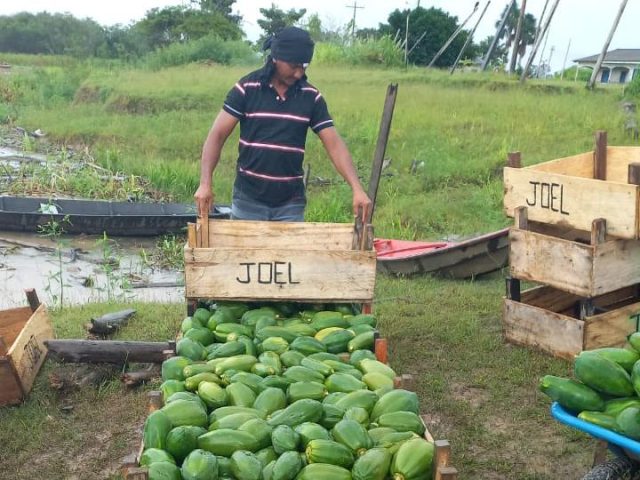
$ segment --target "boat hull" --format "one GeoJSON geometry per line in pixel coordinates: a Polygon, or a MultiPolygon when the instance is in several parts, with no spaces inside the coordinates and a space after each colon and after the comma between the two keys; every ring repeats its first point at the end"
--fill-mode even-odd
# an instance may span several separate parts
{"type": "Polygon", "coordinates": [[[508,228],[477,237],[457,243],[450,243],[443,246],[404,256],[377,256],[377,270],[384,273],[401,276],[407,276],[419,274],[430,274],[457,279],[468,278],[498,270],[504,267],[508,261],[509,251],[508,228]]]}
{"type": "MultiPolygon", "coordinates": [[[[0,196],[0,231],[38,232],[52,222],[58,222],[65,232],[71,234],[106,234],[110,236],[153,236],[174,233],[184,233],[188,222],[195,222],[197,217],[194,204],[117,202],[96,200],[56,199],[0,196]]],[[[210,213],[210,218],[229,218],[230,209],[225,206],[215,206],[210,213]]]]}

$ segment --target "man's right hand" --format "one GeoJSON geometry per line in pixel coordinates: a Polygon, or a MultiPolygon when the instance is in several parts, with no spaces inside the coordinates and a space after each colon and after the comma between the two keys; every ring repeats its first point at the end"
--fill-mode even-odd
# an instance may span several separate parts
{"type": "Polygon", "coordinates": [[[197,209],[198,215],[201,218],[208,218],[209,212],[213,203],[214,195],[211,187],[201,184],[194,195],[194,197],[197,209]]]}

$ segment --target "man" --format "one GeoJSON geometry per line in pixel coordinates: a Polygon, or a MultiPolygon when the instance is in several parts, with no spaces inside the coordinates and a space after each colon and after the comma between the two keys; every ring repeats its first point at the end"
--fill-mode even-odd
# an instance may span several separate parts
{"type": "Polygon", "coordinates": [[[239,155],[233,192],[231,217],[236,219],[286,221],[303,221],[306,202],[302,167],[308,128],[319,136],[335,168],[351,187],[353,194],[353,210],[356,216],[361,209],[365,218],[371,203],[360,183],[349,151],[336,130],[324,99],[318,90],[307,81],[305,71],[313,55],[314,44],[307,31],[294,27],[287,27],[266,42],[265,47],[271,50],[264,67],[245,76],[229,92],[222,108],[209,132],[202,151],[200,184],[194,196],[200,214],[207,212],[213,199],[212,175],[218,163],[223,145],[239,121],[240,126],[239,155]]]}

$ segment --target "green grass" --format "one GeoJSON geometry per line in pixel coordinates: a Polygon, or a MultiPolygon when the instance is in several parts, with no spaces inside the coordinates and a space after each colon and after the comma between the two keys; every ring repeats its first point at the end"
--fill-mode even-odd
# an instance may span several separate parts
{"type": "MultiPolygon", "coordinates": [[[[430,239],[492,231],[511,223],[503,214],[501,169],[509,151],[521,151],[525,166],[591,150],[595,130],[608,130],[610,145],[625,145],[619,114],[620,89],[602,89],[592,94],[570,81],[529,82],[523,87],[503,76],[462,73],[451,77],[439,71],[348,68],[315,65],[308,70],[310,80],[323,91],[339,131],[348,144],[364,184],[368,182],[387,85],[397,81],[399,89],[386,156],[392,159],[380,182],[374,221],[377,237],[430,239]],[[414,174],[410,168],[414,161],[419,165],[414,174]]],[[[383,335],[389,339],[391,364],[400,373],[415,373],[423,410],[428,414],[434,436],[451,440],[454,463],[462,478],[542,480],[577,477],[590,466],[593,443],[583,435],[557,424],[548,413],[548,401],[536,391],[537,380],[544,374],[569,375],[571,365],[531,350],[503,343],[501,327],[502,272],[474,281],[451,281],[428,278],[399,279],[378,276],[375,307],[383,335]]],[[[30,129],[43,128],[53,140],[69,146],[88,147],[101,166],[148,178],[154,188],[189,202],[198,183],[199,159],[203,140],[229,88],[248,68],[198,65],[157,71],[96,69],[81,83],[74,101],[47,106],[36,102],[20,104],[18,123],[30,129]]],[[[28,402],[23,407],[0,410],[0,422],[8,427],[0,435],[0,456],[11,458],[6,471],[14,472],[32,456],[41,457],[51,450],[60,454],[50,468],[43,460],[22,477],[59,477],[65,466],[59,457],[76,458],[83,438],[92,433],[82,419],[70,419],[59,411],[64,402],[48,389],[42,376],[28,402]],[[66,433],[70,443],[66,454],[54,447],[66,433]]],[[[306,159],[312,167],[307,220],[351,222],[349,189],[333,170],[317,138],[309,136],[306,159]]],[[[183,306],[165,307],[140,305],[140,319],[122,334],[141,340],[173,338],[183,306]]],[[[126,397],[134,410],[113,427],[124,429],[143,418],[143,393],[125,393],[121,386],[111,383],[102,396],[93,389],[75,393],[77,405],[105,407],[126,397]]],[[[214,181],[217,202],[229,203],[237,149],[237,131],[225,147],[214,181]]],[[[59,336],[80,337],[90,308],[114,310],[108,305],[69,310],[53,316],[59,336]]],[[[106,451],[110,459],[127,449],[123,446],[106,451]]],[[[103,442],[108,450],[118,443],[117,435],[103,442]]],[[[164,252],[171,256],[173,242],[167,241],[164,252]]],[[[99,451],[97,465],[109,467],[99,451]]]]}

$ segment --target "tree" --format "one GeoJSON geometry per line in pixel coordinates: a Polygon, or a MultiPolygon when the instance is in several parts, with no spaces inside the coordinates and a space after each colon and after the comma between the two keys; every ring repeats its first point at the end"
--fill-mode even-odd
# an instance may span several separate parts
{"type": "Polygon", "coordinates": [[[143,37],[151,49],[164,47],[176,42],[184,42],[201,38],[207,35],[214,34],[225,40],[237,40],[241,38],[242,32],[239,26],[231,22],[222,14],[218,12],[205,12],[181,6],[170,6],[162,9],[156,8],[150,10],[143,19],[134,25],[135,32],[143,37]]]}
{"type": "MultiPolygon", "coordinates": [[[[408,42],[408,48],[414,50],[409,54],[408,62],[420,65],[427,65],[458,27],[457,17],[452,16],[440,9],[432,7],[428,9],[418,7],[414,9],[401,11],[397,9],[388,16],[388,25],[381,25],[380,32],[393,37],[404,38],[407,20],[409,15],[408,42]],[[420,43],[416,44],[421,37],[420,43]]],[[[452,65],[467,38],[468,32],[461,32],[436,62],[435,66],[443,67],[452,65]]]]}
{"type": "Polygon", "coordinates": [[[232,12],[232,7],[236,0],[190,0],[190,3],[197,5],[202,12],[213,13],[218,13],[234,24],[238,25],[243,18],[239,15],[234,15],[232,12]]]}
{"type": "MultiPolygon", "coordinates": [[[[499,45],[504,46],[504,51],[501,50],[501,61],[504,65],[507,61],[508,55],[515,38],[518,20],[520,13],[520,9],[516,3],[511,10],[507,18],[504,29],[499,38],[499,45]]],[[[535,38],[537,23],[535,16],[529,13],[525,13],[523,20],[517,52],[518,58],[517,62],[519,66],[522,59],[526,52],[527,46],[533,45],[535,38]]],[[[503,17],[508,4],[503,11],[500,19],[504,18],[503,17]]],[[[495,25],[498,28],[500,21],[499,19],[495,25]]],[[[497,53],[494,53],[494,58],[498,58],[497,53]]]]}
{"type": "Polygon", "coordinates": [[[286,12],[272,4],[271,8],[260,8],[259,11],[264,18],[256,21],[264,33],[258,41],[259,45],[263,43],[265,39],[278,32],[288,26],[296,25],[306,13],[306,9],[290,9],[286,12]]]}

